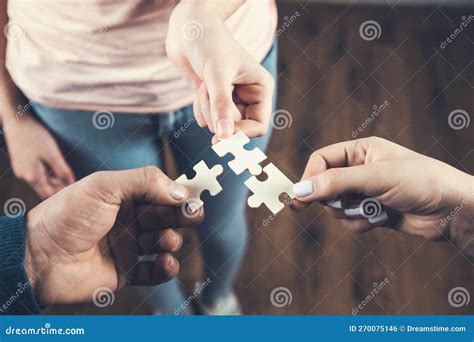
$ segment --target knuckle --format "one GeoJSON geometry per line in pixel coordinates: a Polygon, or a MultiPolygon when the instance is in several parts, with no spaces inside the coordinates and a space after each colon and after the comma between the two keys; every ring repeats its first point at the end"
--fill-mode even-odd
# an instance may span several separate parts
{"type": "Polygon", "coordinates": [[[148,188],[148,186],[160,186],[163,184],[164,180],[164,174],[161,169],[155,166],[147,166],[143,168],[145,187],[143,188],[148,188]]]}

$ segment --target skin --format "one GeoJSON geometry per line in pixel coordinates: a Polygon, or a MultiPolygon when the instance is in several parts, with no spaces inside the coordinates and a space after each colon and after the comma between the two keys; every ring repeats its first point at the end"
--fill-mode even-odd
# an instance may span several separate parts
{"type": "MultiPolygon", "coordinates": [[[[235,0],[215,2],[187,1],[183,0],[176,6],[171,15],[166,43],[168,56],[192,87],[195,96],[194,105],[196,120],[201,127],[207,127],[214,133],[213,142],[231,135],[238,130],[242,130],[249,136],[261,136],[267,131],[271,114],[274,82],[270,74],[242,48],[225,25],[224,20],[236,10],[245,1],[235,0]],[[203,26],[203,34],[196,40],[188,40],[183,33],[183,27],[190,22],[197,22],[203,26]]],[[[74,176],[51,132],[37,121],[33,113],[28,110],[20,116],[17,115],[18,107],[27,105],[28,101],[12,81],[4,63],[1,63],[0,104],[2,109],[1,118],[4,128],[4,133],[13,171],[16,177],[28,183],[43,200],[76,181],[74,176]]],[[[0,6],[0,24],[3,28],[7,22],[7,1],[1,1],[0,6]]],[[[3,33],[0,37],[0,55],[4,61],[7,40],[3,33]]]]}
{"type": "Polygon", "coordinates": [[[270,73],[259,64],[236,40],[225,24],[224,19],[243,2],[242,1],[216,2],[182,1],[176,7],[171,15],[166,45],[168,55],[191,86],[196,97],[193,104],[196,120],[201,127],[208,127],[211,132],[216,134],[213,139],[214,144],[219,139],[228,137],[237,131],[242,131],[251,137],[264,135],[268,129],[272,108],[272,97],[274,89],[274,81],[270,73]],[[182,31],[190,21],[198,23],[200,33],[197,39],[190,40],[182,31]]]}
{"type": "Polygon", "coordinates": [[[186,198],[187,191],[183,186],[173,182],[154,166],[139,169],[95,173],[67,187],[32,209],[26,216],[25,241],[25,258],[24,265],[39,305],[64,304],[87,301],[92,298],[94,291],[100,287],[106,287],[113,291],[128,285],[156,285],[166,281],[175,276],[179,270],[179,263],[170,253],[177,251],[182,243],[182,235],[172,228],[197,224],[203,220],[202,211],[192,217],[184,217],[181,207],[186,198]],[[155,262],[147,261],[138,262],[138,255],[158,254],[155,262]]]}
{"type": "MultiPolygon", "coordinates": [[[[313,192],[309,195],[297,198],[292,207],[296,210],[302,210],[313,202],[323,202],[342,195],[345,208],[349,207],[350,198],[356,193],[376,199],[388,209],[392,227],[409,234],[435,240],[447,239],[470,255],[474,255],[474,237],[472,219],[474,215],[474,177],[444,163],[417,153],[394,143],[377,137],[370,137],[331,145],[316,151],[311,155],[301,180],[309,180],[313,186],[313,192]]],[[[329,214],[342,221],[347,228],[354,232],[366,232],[378,226],[361,217],[350,217],[344,214],[343,209],[326,208],[329,214]]]]}

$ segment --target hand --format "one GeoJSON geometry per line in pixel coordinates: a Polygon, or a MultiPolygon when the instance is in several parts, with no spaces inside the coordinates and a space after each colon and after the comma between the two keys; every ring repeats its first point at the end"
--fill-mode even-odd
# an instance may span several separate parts
{"type": "Polygon", "coordinates": [[[12,168],[16,177],[27,182],[43,200],[49,197],[75,181],[74,174],[66,162],[55,140],[48,130],[29,114],[26,114],[5,129],[6,141],[11,161],[12,168]]]}
{"type": "MultiPolygon", "coordinates": [[[[389,217],[399,216],[396,228],[406,233],[432,239],[446,237],[462,248],[466,248],[473,235],[471,221],[474,211],[474,181],[473,177],[437,160],[425,156],[380,138],[372,137],[335,144],[321,149],[313,153],[307,165],[301,181],[294,188],[297,198],[293,206],[300,210],[313,201],[322,202],[330,200],[343,193],[345,198],[350,200],[342,205],[347,208],[353,193],[364,195],[372,199],[372,203],[379,203],[394,211],[389,217]]],[[[326,208],[331,215],[342,220],[351,231],[360,232],[370,230],[378,225],[360,217],[355,218],[350,216],[342,209],[326,208]]]]}
{"type": "Polygon", "coordinates": [[[57,303],[65,304],[90,300],[97,288],[104,287],[114,291],[126,285],[156,285],[169,279],[178,273],[179,263],[170,253],[180,248],[182,241],[182,235],[166,227],[182,226],[197,223],[202,219],[202,215],[189,218],[183,216],[180,206],[186,198],[188,192],[183,186],[173,182],[154,166],[133,170],[95,173],[66,188],[34,208],[27,214],[26,225],[25,260],[24,264],[38,302],[43,305],[57,303]],[[155,262],[147,261],[138,262],[138,256],[158,254],[155,262]]]}
{"type": "Polygon", "coordinates": [[[218,6],[209,1],[203,2],[190,1],[179,3],[173,11],[170,20],[166,43],[167,52],[169,57],[182,73],[192,88],[195,94],[194,111],[197,123],[202,127],[208,127],[211,132],[216,134],[213,141],[231,136],[235,131],[242,131],[250,137],[264,135],[268,129],[272,108],[272,98],[274,87],[274,81],[269,72],[265,69],[242,48],[225,25],[224,20],[218,15],[218,6]]]}

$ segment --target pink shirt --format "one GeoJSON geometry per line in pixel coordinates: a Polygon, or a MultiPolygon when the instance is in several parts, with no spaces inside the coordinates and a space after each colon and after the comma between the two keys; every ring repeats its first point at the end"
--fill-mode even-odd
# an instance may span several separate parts
{"type": "MultiPolygon", "coordinates": [[[[8,0],[8,14],[11,25],[21,32],[8,40],[6,65],[15,83],[29,99],[51,107],[94,111],[104,109],[120,112],[135,113],[170,112],[193,102],[191,90],[167,57],[165,49],[165,40],[170,13],[177,2],[176,0],[19,0],[8,0]]],[[[227,19],[226,24],[240,43],[256,60],[261,61],[270,49],[277,22],[276,6],[273,0],[247,0],[227,19]]]]}

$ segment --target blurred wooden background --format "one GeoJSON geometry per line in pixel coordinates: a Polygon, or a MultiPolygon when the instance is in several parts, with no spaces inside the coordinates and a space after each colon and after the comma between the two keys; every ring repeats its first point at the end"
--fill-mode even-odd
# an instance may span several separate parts
{"type": "MultiPolygon", "coordinates": [[[[293,21],[279,36],[279,96],[278,107],[291,113],[292,124],[289,128],[275,131],[268,153],[274,163],[294,181],[298,180],[312,151],[328,144],[350,139],[352,132],[370,116],[374,106],[388,101],[389,105],[359,136],[377,135],[448,163],[472,174],[474,169],[473,124],[462,130],[451,130],[447,117],[452,110],[463,109],[472,116],[474,112],[474,22],[443,49],[439,45],[457,29],[464,18],[474,14],[474,8],[420,7],[404,7],[385,4],[377,7],[359,7],[346,4],[334,6],[301,2],[279,3],[280,26],[286,21],[293,21]],[[358,29],[365,20],[375,20],[381,25],[380,39],[369,41],[362,40],[358,29]],[[290,20],[298,12],[297,20],[290,20]]],[[[389,282],[358,314],[474,314],[474,299],[466,306],[455,308],[448,304],[448,292],[454,287],[463,286],[474,296],[474,259],[460,253],[448,243],[432,242],[381,229],[362,235],[355,235],[344,230],[338,222],[328,217],[320,206],[314,205],[302,213],[293,213],[287,210],[268,223],[269,213],[266,209],[249,210],[250,230],[247,257],[236,284],[236,290],[246,314],[333,314],[349,314],[373,289],[375,284],[388,278],[389,282]],[[291,292],[292,302],[281,308],[272,305],[269,294],[277,287],[285,287],[291,292]]],[[[0,204],[12,197],[21,197],[30,209],[37,201],[27,187],[14,179],[9,168],[4,144],[1,148],[0,204]]],[[[196,238],[188,232],[181,258],[186,260],[182,266],[181,280],[189,293],[200,274],[201,267],[195,254],[196,238]]],[[[136,309],[137,300],[132,290],[121,291],[109,312],[115,314],[143,314],[148,312],[146,307],[136,309]]],[[[106,312],[85,304],[51,309],[49,313],[81,313],[102,314],[106,312]]]]}

